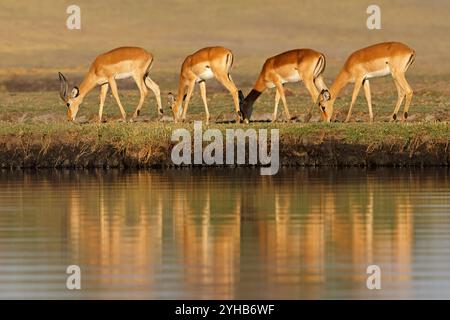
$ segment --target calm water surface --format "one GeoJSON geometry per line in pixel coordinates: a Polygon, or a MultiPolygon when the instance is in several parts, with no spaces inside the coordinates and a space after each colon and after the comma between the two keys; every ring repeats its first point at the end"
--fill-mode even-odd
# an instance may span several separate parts
{"type": "Polygon", "coordinates": [[[232,299],[287,299],[450,298],[450,175],[446,169],[432,170],[315,170],[283,169],[276,177],[261,177],[258,170],[197,169],[135,172],[102,171],[84,172],[58,171],[16,172],[0,171],[0,298],[59,298],[232,299]],[[80,265],[82,272],[82,291],[66,290],[66,266],[80,265]],[[372,264],[380,265],[382,272],[382,290],[366,289],[366,267],[372,264]]]}

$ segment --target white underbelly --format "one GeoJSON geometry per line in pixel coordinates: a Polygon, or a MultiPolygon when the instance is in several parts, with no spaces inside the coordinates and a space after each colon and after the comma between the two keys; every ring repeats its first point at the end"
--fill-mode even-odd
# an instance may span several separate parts
{"type": "Polygon", "coordinates": [[[98,85],[102,85],[106,83],[108,83],[108,78],[99,78],[98,80],[97,78],[97,83],[98,85]]]}
{"type": "Polygon", "coordinates": [[[128,72],[124,73],[117,73],[114,78],[117,79],[125,79],[131,77],[133,73],[131,72],[128,72]]]}
{"type": "Polygon", "coordinates": [[[390,69],[388,65],[387,64],[386,68],[379,70],[371,72],[366,74],[365,78],[370,79],[370,78],[381,77],[386,76],[390,74],[390,69]]]}
{"type": "Polygon", "coordinates": [[[205,68],[205,69],[202,73],[198,75],[197,80],[197,82],[204,80],[212,79],[214,76],[214,74],[211,68],[205,68]]]}
{"type": "Polygon", "coordinates": [[[282,83],[292,83],[301,81],[300,73],[296,72],[294,73],[293,73],[281,80],[282,83]]]}
{"type": "MultiPolygon", "coordinates": [[[[289,83],[293,83],[302,81],[300,74],[297,72],[295,72],[284,78],[281,78],[280,80],[282,84],[289,83]]],[[[265,83],[267,88],[274,88],[275,86],[276,85],[272,82],[269,81],[265,83]]]]}

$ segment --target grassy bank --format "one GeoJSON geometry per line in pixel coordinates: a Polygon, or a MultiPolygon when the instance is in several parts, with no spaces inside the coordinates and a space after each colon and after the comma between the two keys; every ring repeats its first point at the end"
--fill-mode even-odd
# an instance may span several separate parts
{"type": "MultiPolygon", "coordinates": [[[[33,123],[9,124],[0,123],[0,167],[5,168],[37,168],[52,167],[87,168],[95,167],[114,168],[136,168],[165,167],[173,165],[170,156],[172,147],[176,143],[171,141],[171,135],[174,129],[184,127],[193,131],[193,124],[180,125],[152,122],[150,123],[118,123],[75,125],[68,123],[40,124],[33,123]]],[[[445,123],[376,123],[371,125],[362,123],[343,124],[339,123],[325,124],[321,123],[305,124],[293,123],[289,124],[281,123],[270,124],[254,123],[251,127],[255,129],[280,129],[280,161],[282,165],[370,166],[448,165],[450,161],[450,151],[447,146],[450,139],[449,125],[445,123]]],[[[215,124],[208,127],[223,130],[233,128],[249,128],[243,125],[227,124],[215,124]]]]}
{"type": "MultiPolygon", "coordinates": [[[[341,166],[377,166],[446,165],[450,163],[447,145],[450,138],[450,108],[448,86],[449,74],[444,77],[410,77],[415,93],[407,123],[398,122],[394,123],[387,122],[392,112],[397,96],[391,78],[375,79],[372,86],[375,117],[375,124],[368,123],[367,105],[363,97],[359,97],[354,107],[352,123],[343,124],[348,108],[350,87],[337,99],[333,118],[336,122],[329,124],[321,123],[318,109],[314,110],[310,124],[301,122],[311,103],[303,85],[295,84],[286,85],[287,99],[291,114],[298,117],[298,122],[253,123],[249,126],[217,123],[228,118],[233,108],[231,96],[213,80],[208,86],[208,103],[211,116],[211,128],[227,129],[232,128],[278,128],[280,132],[280,160],[282,165],[313,166],[318,165],[341,166]]],[[[197,88],[192,98],[188,114],[189,123],[176,125],[170,122],[157,122],[155,99],[151,94],[147,97],[142,112],[141,122],[127,123],[116,122],[120,117],[116,103],[112,97],[107,97],[104,113],[107,123],[97,124],[98,94],[97,89],[86,97],[77,118],[85,124],[66,123],[66,107],[60,102],[57,91],[39,92],[0,92],[0,166],[4,168],[51,167],[85,168],[90,167],[131,168],[164,167],[173,165],[170,156],[174,142],[170,141],[173,130],[180,127],[193,128],[193,120],[203,120],[204,108],[197,88]]],[[[254,107],[254,118],[268,119],[273,111],[274,91],[270,89],[261,95],[254,107]]],[[[139,98],[137,90],[121,90],[121,99],[128,115],[133,113],[139,98]]],[[[168,86],[161,86],[163,102],[168,91],[174,89],[168,86]]],[[[164,102],[165,117],[169,117],[171,113],[164,102]]],[[[243,90],[247,93],[251,88],[244,85],[243,90]]],[[[283,120],[282,107],[278,119],[283,120]]],[[[127,85],[126,79],[119,86],[127,85]]]]}

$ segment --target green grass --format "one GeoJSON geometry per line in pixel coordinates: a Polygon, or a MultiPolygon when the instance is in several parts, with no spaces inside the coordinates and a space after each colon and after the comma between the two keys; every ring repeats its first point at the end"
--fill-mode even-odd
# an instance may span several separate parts
{"type": "MultiPolygon", "coordinates": [[[[112,97],[108,96],[104,111],[107,123],[97,124],[98,90],[93,91],[85,100],[80,109],[79,118],[87,120],[85,124],[66,122],[66,108],[55,91],[41,92],[0,92],[0,144],[3,148],[0,158],[0,165],[6,167],[28,166],[54,167],[66,162],[68,166],[117,166],[123,161],[128,166],[170,165],[170,151],[174,144],[171,140],[172,131],[177,128],[193,129],[193,120],[204,120],[204,110],[197,88],[191,101],[188,114],[188,123],[157,122],[156,103],[152,94],[147,97],[142,111],[145,122],[117,122],[120,117],[117,105],[112,97]]],[[[375,79],[372,84],[375,123],[368,123],[367,106],[361,93],[354,108],[353,123],[342,123],[348,108],[350,87],[336,102],[335,115],[336,122],[328,123],[320,122],[319,110],[315,109],[310,123],[280,121],[273,123],[254,122],[249,125],[214,123],[223,114],[231,115],[233,109],[231,96],[213,81],[208,83],[208,102],[212,120],[209,126],[203,124],[203,128],[217,128],[223,131],[234,128],[279,129],[281,157],[302,163],[305,150],[313,150],[317,158],[306,163],[335,163],[327,156],[330,151],[323,142],[333,141],[348,150],[351,157],[352,152],[357,152],[358,165],[365,162],[364,150],[377,150],[379,156],[391,151],[413,153],[419,145],[431,147],[428,153],[433,154],[434,146],[440,148],[439,159],[445,163],[447,156],[440,154],[450,139],[449,121],[450,117],[446,82],[449,77],[435,77],[434,81],[421,77],[412,77],[411,82],[415,92],[408,122],[387,122],[397,97],[391,78],[375,79]]],[[[291,114],[302,118],[311,104],[309,97],[303,85],[291,84],[286,86],[288,104],[291,114]]],[[[254,116],[269,115],[273,112],[274,90],[267,90],[254,105],[254,116]]],[[[139,99],[137,90],[120,90],[121,99],[129,116],[133,113],[139,99]]],[[[405,157],[399,156],[388,163],[404,163],[405,157]]],[[[167,105],[163,103],[166,118],[172,115],[167,105]]],[[[163,102],[169,89],[161,86],[163,102]]],[[[279,120],[283,119],[283,109],[280,104],[279,120]]],[[[248,91],[251,87],[245,86],[243,90],[248,91]]]]}
{"type": "MultiPolygon", "coordinates": [[[[43,92],[0,92],[0,121],[13,122],[65,122],[66,106],[61,102],[57,91],[45,91],[43,92]]],[[[414,96],[409,113],[411,122],[424,121],[448,121],[450,117],[450,93],[448,89],[450,74],[446,76],[412,76],[408,77],[410,83],[414,90],[414,96]]],[[[396,89],[390,77],[374,79],[371,81],[373,108],[376,121],[383,122],[387,120],[392,113],[397,97],[396,89]]],[[[207,82],[207,93],[209,109],[213,121],[221,116],[219,115],[230,113],[234,110],[230,94],[214,80],[207,82]]],[[[304,116],[311,105],[310,98],[303,84],[286,84],[287,100],[291,115],[304,116]]],[[[134,85],[130,80],[119,81],[119,91],[122,101],[129,117],[134,111],[139,99],[138,91],[130,89],[125,90],[120,88],[134,85]]],[[[88,95],[80,108],[79,117],[94,121],[98,111],[99,89],[97,88],[88,95]]],[[[274,98],[274,90],[270,89],[263,93],[254,106],[254,114],[269,114],[273,112],[274,98]]],[[[348,85],[338,98],[335,105],[335,119],[342,122],[345,118],[350,100],[352,86],[348,85]]],[[[192,97],[188,112],[188,119],[204,119],[204,109],[197,87],[192,97]]],[[[368,121],[367,104],[361,91],[353,110],[354,121],[368,121]]],[[[113,97],[109,94],[106,101],[104,112],[106,118],[112,120],[119,118],[119,110],[113,97]]],[[[150,93],[147,97],[141,113],[153,120],[157,117],[155,97],[150,93]]],[[[163,107],[166,115],[171,117],[171,112],[167,106],[167,95],[169,91],[176,92],[175,88],[167,84],[160,84],[163,107]]],[[[246,93],[251,89],[250,85],[240,86],[240,79],[236,76],[235,80],[239,88],[246,93]]],[[[318,108],[314,108],[313,121],[320,120],[318,108]]],[[[279,119],[283,119],[283,106],[280,102],[279,111],[279,119]]]]}
{"type": "MultiPolygon", "coordinates": [[[[254,123],[250,126],[239,124],[215,124],[207,126],[203,125],[203,129],[216,128],[224,132],[228,129],[279,129],[282,142],[293,143],[303,138],[309,138],[309,143],[319,143],[325,140],[333,139],[352,144],[391,143],[402,143],[414,139],[418,139],[439,142],[450,140],[449,123],[377,123],[373,124],[353,123],[348,124],[338,123],[320,123],[302,124],[292,123],[288,124],[280,123],[254,123]]],[[[153,123],[119,123],[97,124],[74,125],[70,123],[34,123],[8,124],[0,123],[0,136],[2,141],[7,140],[9,136],[32,141],[49,139],[63,143],[82,143],[86,142],[102,144],[110,144],[122,148],[136,147],[141,148],[152,145],[165,144],[170,144],[171,134],[176,128],[184,128],[193,131],[193,124],[172,124],[152,122],[153,123]]]]}
{"type": "MultiPolygon", "coordinates": [[[[66,122],[31,122],[15,123],[0,121],[0,167],[6,168],[39,167],[43,168],[64,167],[80,168],[93,167],[138,167],[169,166],[173,165],[170,159],[172,147],[176,142],[171,141],[172,132],[179,127],[193,131],[193,123],[179,124],[157,122],[123,123],[118,122],[78,124],[66,122]]],[[[279,129],[280,139],[280,157],[284,165],[336,165],[336,160],[345,165],[364,165],[368,154],[371,158],[370,164],[386,165],[386,154],[390,154],[388,165],[404,165],[406,160],[414,164],[445,165],[448,157],[446,146],[450,140],[450,129],[448,123],[386,123],[380,122],[371,124],[363,123],[280,123],[220,124],[203,125],[203,129],[217,128],[223,132],[228,129],[279,129]],[[342,154],[334,152],[334,147],[330,147],[330,142],[341,150],[342,154]]]]}

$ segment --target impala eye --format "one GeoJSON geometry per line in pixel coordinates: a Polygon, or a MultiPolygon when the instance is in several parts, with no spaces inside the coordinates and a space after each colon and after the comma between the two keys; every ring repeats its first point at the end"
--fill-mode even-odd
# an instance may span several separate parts
{"type": "Polygon", "coordinates": [[[66,106],[69,107],[70,107],[70,103],[67,103],[66,106]]]}

